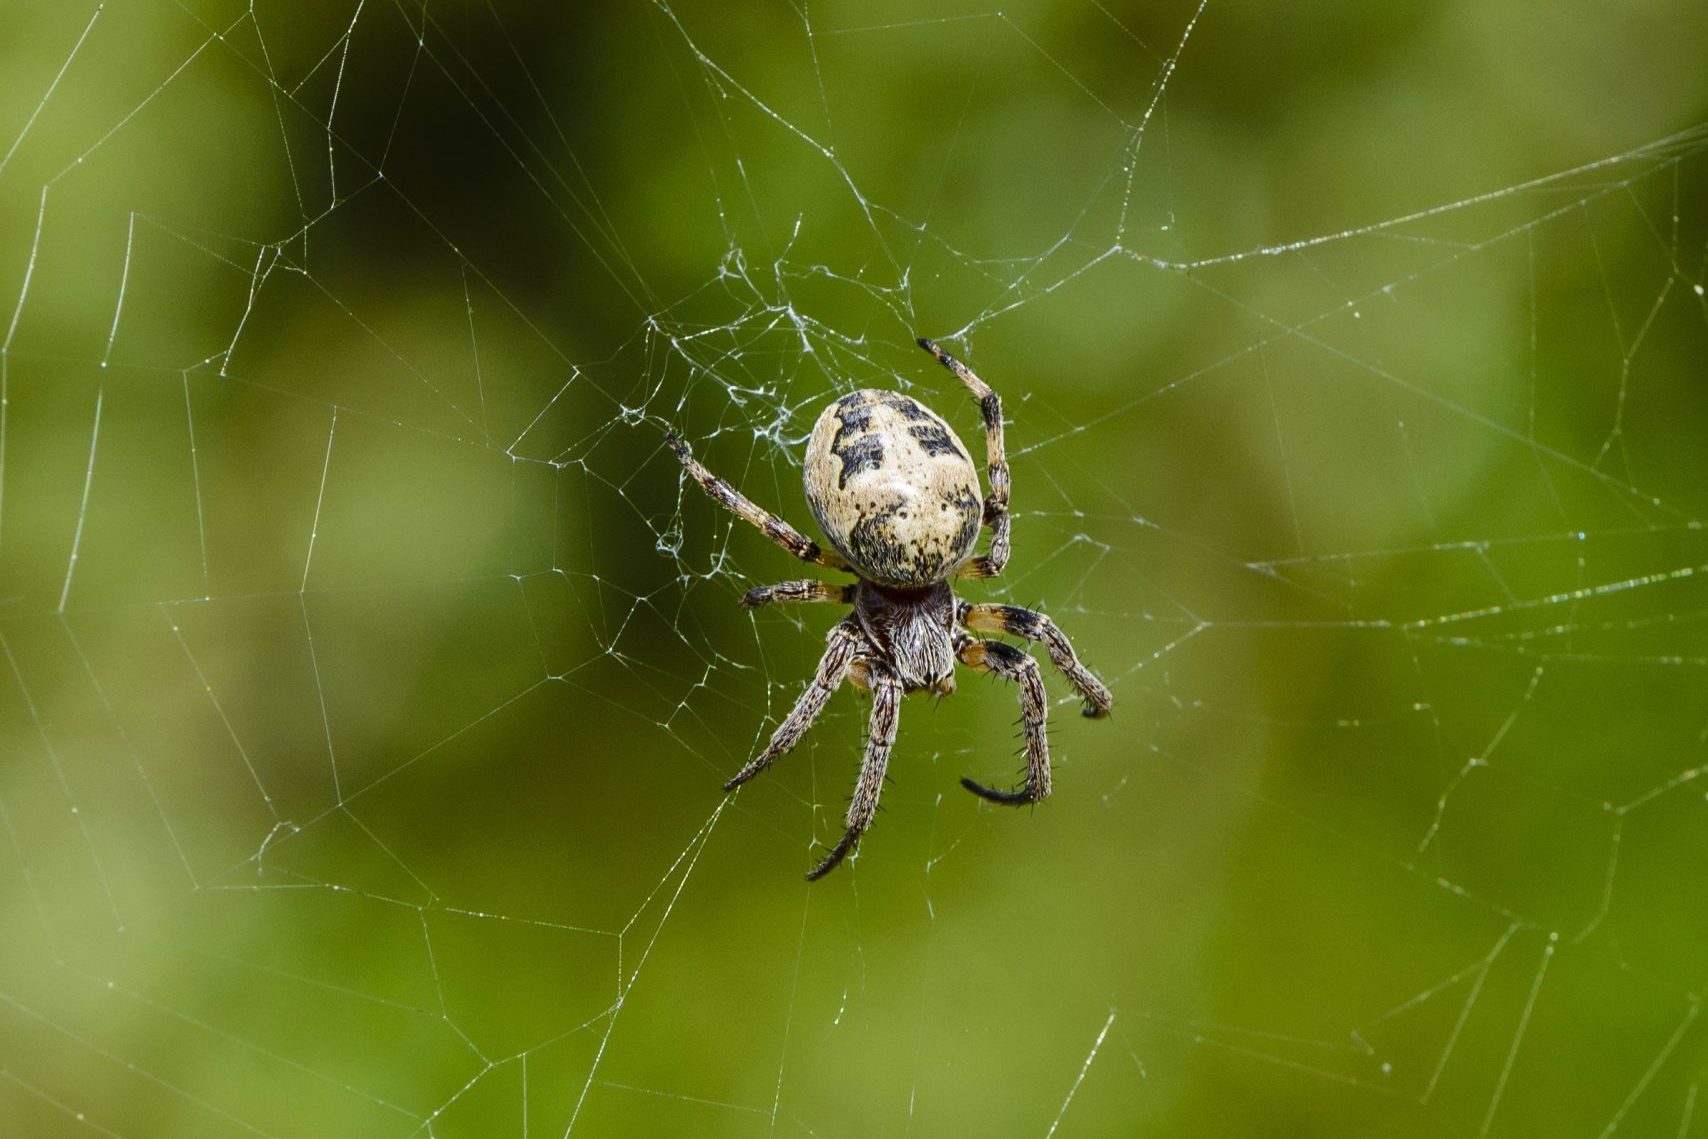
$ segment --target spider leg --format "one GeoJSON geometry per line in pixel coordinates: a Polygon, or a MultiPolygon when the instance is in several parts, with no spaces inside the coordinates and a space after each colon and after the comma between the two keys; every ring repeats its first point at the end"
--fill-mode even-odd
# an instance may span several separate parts
{"type": "Polygon", "coordinates": [[[815,868],[806,875],[807,880],[816,881],[838,866],[854,848],[874,820],[892,745],[896,736],[903,686],[899,676],[889,666],[867,659],[865,681],[872,691],[873,701],[866,747],[857,783],[847,815],[845,834],[815,868]]]}
{"type": "Polygon", "coordinates": [[[857,626],[848,618],[831,629],[828,646],[820,661],[815,675],[790,712],[776,729],[766,747],[723,786],[726,792],[733,791],[769,766],[773,761],[793,748],[821,713],[830,697],[847,676],[850,665],[863,642],[857,626]]]}
{"type": "Polygon", "coordinates": [[[855,585],[833,585],[815,580],[802,580],[785,582],[750,589],[742,598],[740,603],[745,608],[751,609],[779,602],[833,602],[852,605],[855,593],[855,585]]]}
{"type": "Polygon", "coordinates": [[[1049,795],[1051,788],[1051,773],[1046,732],[1047,708],[1040,670],[1035,660],[1020,650],[1004,642],[969,639],[959,649],[957,654],[962,663],[976,670],[992,673],[1018,682],[1027,764],[1026,780],[1022,788],[1011,791],[994,790],[967,778],[961,780],[963,787],[983,798],[1006,805],[1023,805],[1041,801],[1049,795]]]}
{"type": "Polygon", "coordinates": [[[998,604],[974,604],[962,602],[957,605],[957,619],[969,629],[986,632],[1003,632],[1043,644],[1055,666],[1073,686],[1084,700],[1083,715],[1100,719],[1108,714],[1112,704],[1112,697],[1108,690],[1078,659],[1071,643],[1054,622],[1043,614],[1021,607],[998,604]]]}
{"type": "Polygon", "coordinates": [[[824,549],[783,520],[767,511],[744,496],[725,480],[713,474],[692,455],[685,442],[672,432],[666,434],[666,442],[688,473],[699,483],[709,496],[743,520],[759,529],[772,541],[800,560],[851,573],[850,564],[835,551],[824,549]]]}
{"type": "Polygon", "coordinates": [[[1005,455],[1001,401],[999,395],[974,373],[931,340],[922,338],[916,342],[957,377],[978,401],[983,420],[987,444],[987,474],[991,493],[985,498],[983,523],[991,529],[991,542],[988,555],[969,559],[957,572],[956,576],[966,578],[989,578],[999,575],[1009,558],[1011,521],[1009,509],[1010,474],[1005,455]]]}

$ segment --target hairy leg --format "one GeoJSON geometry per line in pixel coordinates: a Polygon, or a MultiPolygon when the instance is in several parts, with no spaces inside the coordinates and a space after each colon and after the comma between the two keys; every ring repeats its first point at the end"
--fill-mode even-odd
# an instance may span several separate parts
{"type": "Polygon", "coordinates": [[[732,791],[768,767],[774,760],[794,747],[823,710],[830,697],[846,677],[851,663],[864,642],[852,620],[846,619],[831,629],[828,646],[820,661],[815,675],[788,715],[777,728],[765,748],[724,785],[725,792],[732,791]]]}
{"type": "Polygon", "coordinates": [[[668,433],[666,442],[686,470],[704,489],[709,496],[743,520],[759,529],[772,541],[802,561],[848,572],[851,567],[841,555],[832,550],[825,550],[780,518],[763,509],[744,496],[725,480],[713,474],[693,456],[685,443],[673,433],[668,433]]]}
{"type": "Polygon", "coordinates": [[[1039,666],[1029,655],[1004,642],[970,639],[961,646],[957,654],[962,663],[972,668],[1014,680],[1019,684],[1021,712],[1027,767],[1023,788],[1011,791],[998,791],[964,777],[960,782],[970,791],[988,800],[1009,805],[1035,803],[1047,797],[1051,789],[1051,774],[1047,738],[1047,706],[1039,666]]]}
{"type": "Polygon", "coordinates": [[[801,580],[784,582],[750,589],[741,599],[741,606],[751,609],[779,602],[832,602],[852,605],[855,593],[855,585],[834,585],[815,580],[801,580]]]}
{"type": "Polygon", "coordinates": [[[896,734],[903,687],[899,677],[890,667],[868,660],[865,679],[873,697],[867,743],[857,783],[847,815],[845,835],[806,877],[814,882],[837,867],[856,846],[874,820],[891,750],[896,734]]]}
{"type": "Polygon", "coordinates": [[[987,475],[991,490],[984,503],[984,523],[993,531],[988,555],[970,559],[959,570],[957,576],[969,578],[989,578],[1000,574],[1009,557],[1011,520],[1009,511],[1010,475],[1005,455],[1001,403],[999,395],[967,367],[930,340],[922,338],[917,342],[961,381],[978,401],[987,440],[987,475]]]}
{"type": "Polygon", "coordinates": [[[957,619],[968,629],[986,632],[1002,632],[1042,643],[1055,666],[1074,687],[1084,700],[1083,715],[1095,718],[1107,716],[1112,704],[1112,697],[1107,689],[1078,659],[1070,641],[1050,618],[1038,612],[1021,607],[998,604],[974,604],[962,602],[957,605],[957,619]]]}

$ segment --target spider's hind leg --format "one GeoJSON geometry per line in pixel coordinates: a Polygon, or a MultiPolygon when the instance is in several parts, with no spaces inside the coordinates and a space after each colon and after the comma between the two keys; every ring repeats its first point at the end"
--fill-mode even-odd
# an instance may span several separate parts
{"type": "Polygon", "coordinates": [[[688,474],[697,481],[709,496],[732,513],[761,531],[767,538],[800,560],[851,573],[850,564],[837,551],[824,549],[785,521],[748,499],[725,480],[713,474],[693,456],[686,443],[674,431],[666,434],[665,441],[688,474]]]}
{"type": "Polygon", "coordinates": [[[983,509],[983,524],[991,529],[991,542],[988,554],[969,559],[955,575],[964,578],[991,578],[1001,573],[1009,557],[1011,524],[1010,505],[1010,472],[1005,453],[1001,400],[999,395],[972,371],[930,339],[920,338],[917,343],[957,377],[978,402],[987,442],[986,472],[990,487],[983,509]]]}
{"type": "Polygon", "coordinates": [[[1027,768],[1023,787],[1010,791],[992,789],[965,777],[961,781],[965,788],[984,799],[1007,805],[1023,805],[1041,801],[1051,793],[1051,773],[1047,739],[1047,704],[1039,667],[1029,655],[1004,642],[970,639],[958,649],[959,660],[969,667],[1017,681],[1020,687],[1020,699],[1027,768]]]}

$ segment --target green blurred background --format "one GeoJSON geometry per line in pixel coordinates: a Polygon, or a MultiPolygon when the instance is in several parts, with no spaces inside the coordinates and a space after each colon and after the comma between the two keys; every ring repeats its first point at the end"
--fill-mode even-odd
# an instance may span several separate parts
{"type": "Polygon", "coordinates": [[[1708,537],[1708,21],[1700,2],[1352,4],[613,4],[11,0],[0,11],[0,1115],[4,1135],[1157,1135],[1186,1136],[1699,1135],[1708,970],[1708,537]],[[883,813],[856,860],[812,888],[799,878],[838,830],[864,727],[859,699],[843,693],[799,751],[730,800],[718,785],[760,746],[813,668],[832,609],[741,613],[739,593],[800,568],[684,482],[660,437],[675,426],[713,468],[803,527],[799,446],[823,402],[852,386],[901,386],[976,434],[974,409],[911,340],[939,336],[1005,394],[1017,508],[1011,572],[962,594],[1044,606],[1116,694],[1112,721],[1084,722],[1052,677],[1056,796],[1030,813],[981,807],[956,779],[1005,780],[1015,768],[1014,692],[969,678],[948,702],[908,701],[883,813]]]}

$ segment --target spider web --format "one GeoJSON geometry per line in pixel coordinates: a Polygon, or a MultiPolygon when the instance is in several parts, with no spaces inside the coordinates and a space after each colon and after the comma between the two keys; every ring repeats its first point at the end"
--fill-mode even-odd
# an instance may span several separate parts
{"type": "Polygon", "coordinates": [[[1686,2],[1534,16],[1521,3],[1277,12],[1225,3],[960,6],[627,4],[602,11],[376,0],[330,5],[155,0],[11,5],[0,22],[0,898],[0,1121],[9,1135],[947,1134],[1695,1135],[1704,1046],[1708,608],[1708,317],[1708,27],[1686,2]],[[1115,693],[1114,719],[1087,723],[1052,678],[1056,796],[1030,814],[982,806],[955,783],[1013,772],[1015,693],[967,676],[951,701],[908,700],[882,816],[853,861],[810,889],[798,877],[841,825],[865,708],[843,693],[796,753],[731,799],[718,791],[788,709],[822,649],[829,606],[740,613],[738,595],[801,569],[705,498],[660,445],[668,427],[751,497],[805,527],[798,454],[818,408],[837,391],[899,386],[976,434],[965,396],[911,341],[937,336],[1005,395],[1015,490],[1015,561],[962,595],[1044,607],[1115,693]]]}

